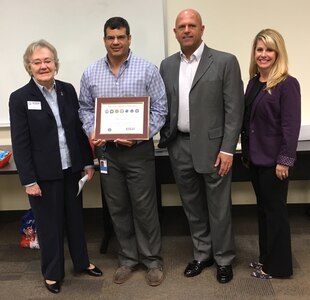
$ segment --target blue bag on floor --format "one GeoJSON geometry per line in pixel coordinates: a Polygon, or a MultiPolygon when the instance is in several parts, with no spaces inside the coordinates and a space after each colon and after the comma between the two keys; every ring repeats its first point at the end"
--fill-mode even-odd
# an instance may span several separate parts
{"type": "Polygon", "coordinates": [[[33,213],[31,209],[29,209],[22,217],[20,231],[22,235],[22,239],[20,245],[20,246],[24,248],[39,249],[39,245],[36,232],[35,221],[33,213]]]}

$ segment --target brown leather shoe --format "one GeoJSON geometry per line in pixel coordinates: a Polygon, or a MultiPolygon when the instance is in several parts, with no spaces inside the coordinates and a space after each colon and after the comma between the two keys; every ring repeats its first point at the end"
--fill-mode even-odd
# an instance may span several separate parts
{"type": "Polygon", "coordinates": [[[162,267],[154,267],[156,268],[152,268],[148,269],[148,271],[145,278],[146,278],[147,283],[151,286],[156,286],[160,285],[164,278],[164,274],[163,269],[162,267]]]}
{"type": "Polygon", "coordinates": [[[114,283],[119,284],[121,284],[127,281],[131,276],[134,269],[128,266],[127,266],[123,265],[125,266],[121,266],[115,271],[114,276],[114,280],[113,278],[114,283]]]}

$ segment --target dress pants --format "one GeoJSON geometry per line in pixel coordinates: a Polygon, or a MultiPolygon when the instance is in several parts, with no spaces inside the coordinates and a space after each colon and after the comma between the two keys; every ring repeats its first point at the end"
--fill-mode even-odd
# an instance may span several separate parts
{"type": "Polygon", "coordinates": [[[161,237],[156,194],[155,169],[155,161],[153,140],[149,140],[137,144],[131,147],[122,146],[114,143],[108,143],[104,152],[102,147],[95,147],[97,159],[104,157],[107,161],[107,174],[101,173],[101,181],[105,199],[110,213],[115,233],[120,246],[119,257],[120,265],[132,267],[141,262],[149,268],[158,267],[162,266],[162,259],[159,254],[161,246],[161,237]]]}
{"type": "Polygon", "coordinates": [[[288,277],[293,274],[292,265],[291,243],[290,228],[288,217],[287,206],[288,179],[282,180],[278,179],[276,175],[275,167],[259,167],[252,164],[250,168],[252,184],[257,198],[258,218],[259,240],[259,249],[260,253],[259,260],[263,265],[263,271],[274,277],[288,277]]]}
{"type": "Polygon", "coordinates": [[[44,181],[38,182],[42,192],[42,197],[29,197],[31,207],[34,214],[41,254],[41,269],[44,279],[60,281],[64,279],[64,231],[66,230],[70,255],[73,263],[74,269],[77,272],[84,270],[89,266],[89,261],[84,231],[82,199],[80,194],[77,198],[76,196],[78,189],[78,182],[81,177],[81,173],[72,173],[70,168],[63,171],[64,178],[60,180],[44,181]]]}
{"type": "Polygon", "coordinates": [[[188,220],[194,249],[194,259],[198,261],[205,260],[213,256],[218,265],[230,265],[235,257],[235,248],[231,220],[231,197],[230,193],[231,179],[231,171],[224,177],[218,176],[218,168],[216,168],[214,173],[204,174],[200,174],[195,170],[190,150],[191,146],[189,137],[185,137],[179,134],[175,140],[169,144],[168,149],[172,167],[175,178],[180,194],[184,210],[188,220]]]}

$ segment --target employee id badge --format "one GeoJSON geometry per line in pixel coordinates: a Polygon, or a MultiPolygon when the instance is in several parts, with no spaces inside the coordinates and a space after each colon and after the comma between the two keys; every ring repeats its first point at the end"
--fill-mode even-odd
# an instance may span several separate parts
{"type": "Polygon", "coordinates": [[[108,166],[107,159],[105,158],[101,158],[100,161],[100,173],[103,174],[108,174],[108,166]]]}

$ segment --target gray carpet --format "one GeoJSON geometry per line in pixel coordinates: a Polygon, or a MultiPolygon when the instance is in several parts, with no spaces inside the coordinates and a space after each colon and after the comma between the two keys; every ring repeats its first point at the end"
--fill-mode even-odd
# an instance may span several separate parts
{"type": "Polygon", "coordinates": [[[186,265],[192,258],[192,251],[187,222],[181,208],[164,208],[162,215],[162,254],[165,264],[165,279],[159,287],[149,287],[145,281],[145,269],[142,267],[137,270],[129,281],[121,285],[117,285],[112,282],[113,274],[118,265],[117,256],[117,242],[113,236],[105,255],[99,253],[102,233],[101,209],[85,209],[85,225],[87,236],[90,259],[104,271],[104,276],[100,278],[92,278],[86,275],[74,273],[66,246],[66,276],[60,294],[55,295],[48,292],[44,286],[40,271],[40,258],[38,250],[24,249],[19,247],[20,238],[19,227],[21,212],[0,212],[0,299],[116,299],[204,299],[310,299],[310,281],[309,277],[310,263],[310,220],[304,205],[289,205],[290,220],[291,220],[294,274],[291,279],[283,279],[262,280],[250,277],[250,269],[247,264],[252,260],[257,258],[257,236],[255,206],[233,206],[233,218],[237,250],[237,257],[234,263],[234,278],[229,284],[219,284],[215,278],[216,270],[214,266],[203,271],[199,276],[192,278],[185,278],[182,273],[186,265]]]}

